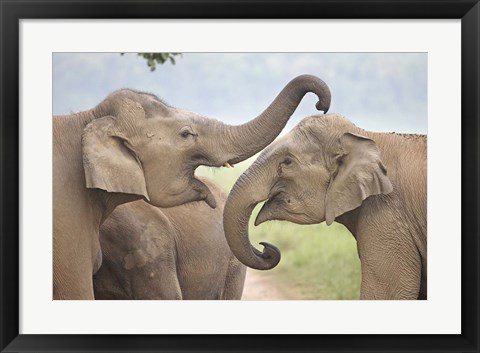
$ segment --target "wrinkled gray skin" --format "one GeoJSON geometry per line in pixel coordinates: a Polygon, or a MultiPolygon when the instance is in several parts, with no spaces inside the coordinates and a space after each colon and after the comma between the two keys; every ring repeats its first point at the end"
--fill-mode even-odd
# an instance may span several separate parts
{"type": "Polygon", "coordinates": [[[266,110],[255,119],[242,125],[230,126],[185,110],[170,107],[153,95],[129,90],[121,90],[112,94],[93,109],[68,116],[53,117],[53,299],[94,299],[92,276],[101,265],[101,250],[99,240],[99,227],[117,205],[141,199],[160,207],[171,207],[194,201],[204,200],[210,207],[215,207],[215,199],[207,186],[194,177],[194,170],[198,165],[219,166],[240,162],[261,150],[278,135],[306,93],[313,92],[319,96],[318,109],[328,111],[330,100],[330,92],[324,82],[313,76],[304,75],[291,80],[266,110]]]}
{"type": "Polygon", "coordinates": [[[247,266],[258,269],[271,269],[280,261],[280,251],[269,243],[260,243],[266,246],[263,253],[251,246],[248,236],[248,222],[256,203],[267,200],[256,218],[255,225],[271,220],[285,220],[300,224],[313,224],[325,221],[329,226],[334,220],[345,225],[356,238],[362,273],[361,299],[427,299],[427,224],[426,217],[427,139],[425,135],[411,135],[391,133],[373,133],[358,128],[338,114],[306,118],[297,127],[265,149],[251,167],[239,178],[228,197],[224,212],[224,227],[228,243],[236,257],[247,266]]]}
{"type": "Polygon", "coordinates": [[[100,240],[103,256],[103,264],[94,276],[94,291],[96,299],[189,299],[193,300],[240,299],[242,294],[246,271],[246,267],[235,258],[229,248],[225,238],[223,227],[223,211],[226,195],[219,187],[209,180],[201,178],[214,195],[217,205],[214,210],[203,202],[193,202],[170,208],[158,208],[140,200],[118,206],[107,219],[100,228],[100,240]]]}

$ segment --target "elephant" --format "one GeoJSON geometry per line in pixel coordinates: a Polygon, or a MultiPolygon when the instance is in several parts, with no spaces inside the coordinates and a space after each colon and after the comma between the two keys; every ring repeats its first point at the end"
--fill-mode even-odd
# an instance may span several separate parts
{"type": "Polygon", "coordinates": [[[255,226],[270,220],[282,220],[302,224],[316,224],[325,221],[329,226],[334,220],[344,225],[355,237],[361,266],[360,299],[427,299],[427,135],[371,132],[363,130],[338,113],[305,118],[286,135],[276,140],[261,153],[256,160],[237,180],[228,197],[224,211],[224,228],[228,243],[234,254],[243,264],[255,269],[265,270],[273,268],[279,263],[281,255],[278,248],[268,243],[261,243],[264,247],[262,252],[251,245],[248,232],[248,222],[254,208],[259,202],[266,201],[255,219],[255,226]]]}
{"type": "Polygon", "coordinates": [[[330,104],[331,96],[327,85],[319,78],[309,75],[301,75],[289,82],[267,108],[258,117],[241,125],[231,126],[186,110],[172,107],[153,94],[129,89],[123,89],[112,93],[92,109],[66,116],[53,116],[53,299],[94,299],[93,276],[101,266],[102,256],[99,234],[100,226],[115,208],[121,204],[142,199],[155,206],[162,207],[171,207],[194,201],[205,201],[211,208],[216,206],[215,199],[208,187],[194,176],[194,170],[200,165],[215,167],[235,164],[257,153],[276,138],[306,93],[312,92],[318,95],[317,109],[327,111],[330,104]]]}
{"type": "Polygon", "coordinates": [[[235,258],[229,248],[223,230],[223,207],[226,200],[226,193],[211,181],[205,178],[199,179],[209,187],[215,197],[217,206],[214,210],[203,202],[197,201],[170,208],[159,208],[140,200],[118,206],[100,227],[100,241],[103,257],[103,264],[93,278],[95,299],[188,299],[192,300],[209,299],[241,299],[246,271],[246,267],[235,258]]]}

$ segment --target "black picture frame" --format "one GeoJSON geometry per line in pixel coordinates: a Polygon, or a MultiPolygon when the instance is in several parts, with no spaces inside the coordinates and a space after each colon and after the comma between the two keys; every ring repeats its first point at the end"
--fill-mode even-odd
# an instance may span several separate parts
{"type": "Polygon", "coordinates": [[[0,0],[1,24],[0,60],[2,85],[0,99],[1,179],[0,296],[0,348],[2,352],[242,352],[372,352],[479,352],[479,254],[478,179],[480,77],[479,73],[480,53],[480,5],[478,0],[322,0],[305,1],[285,0],[229,0],[191,0],[163,1],[157,0],[73,1],[45,0],[31,1],[0,0]],[[221,18],[225,19],[248,18],[295,18],[299,19],[316,18],[348,19],[359,18],[382,19],[418,18],[429,19],[461,19],[461,76],[462,84],[461,133],[462,143],[461,172],[462,208],[461,223],[462,235],[461,254],[462,276],[461,316],[462,334],[456,335],[156,335],[19,335],[19,19],[123,19],[127,18],[150,19],[155,18],[221,18]]]}

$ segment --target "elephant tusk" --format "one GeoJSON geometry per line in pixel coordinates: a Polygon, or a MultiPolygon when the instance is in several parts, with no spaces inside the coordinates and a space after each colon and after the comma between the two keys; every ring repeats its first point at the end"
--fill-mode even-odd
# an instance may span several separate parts
{"type": "Polygon", "coordinates": [[[228,162],[225,162],[223,165],[223,167],[231,168],[235,167],[233,166],[228,162]]]}

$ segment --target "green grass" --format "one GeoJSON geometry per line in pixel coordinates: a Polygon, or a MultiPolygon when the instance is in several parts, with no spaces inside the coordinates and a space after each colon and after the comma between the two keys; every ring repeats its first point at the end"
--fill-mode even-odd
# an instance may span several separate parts
{"type": "MultiPolygon", "coordinates": [[[[324,223],[316,225],[299,225],[288,222],[270,221],[256,227],[252,224],[261,207],[261,203],[255,208],[250,221],[250,241],[261,250],[260,241],[267,241],[277,246],[282,251],[282,258],[277,267],[269,271],[258,271],[260,275],[268,276],[274,279],[278,286],[293,299],[323,299],[327,300],[346,299],[358,299],[360,290],[360,264],[357,253],[355,240],[345,227],[337,223],[328,226],[324,223]]],[[[228,192],[241,174],[253,162],[255,156],[248,160],[238,164],[233,169],[221,168],[208,168],[202,167],[197,169],[197,174],[206,176],[215,181],[228,192]]]]}

